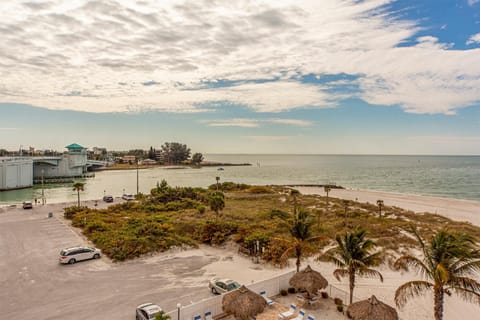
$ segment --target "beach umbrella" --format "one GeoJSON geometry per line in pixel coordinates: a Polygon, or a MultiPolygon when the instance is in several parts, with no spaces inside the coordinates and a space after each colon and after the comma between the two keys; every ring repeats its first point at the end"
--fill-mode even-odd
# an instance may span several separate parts
{"type": "Polygon", "coordinates": [[[398,315],[396,310],[392,307],[380,301],[373,295],[368,299],[357,302],[350,305],[347,309],[347,313],[351,319],[358,320],[398,320],[398,315]]]}
{"type": "Polygon", "coordinates": [[[260,295],[250,290],[243,285],[238,289],[227,293],[223,296],[222,303],[222,308],[224,312],[229,313],[234,315],[236,319],[247,320],[255,316],[263,311],[267,304],[266,300],[260,295]]]}
{"type": "Polygon", "coordinates": [[[318,290],[328,287],[328,282],[319,272],[315,271],[308,265],[304,270],[299,272],[295,273],[289,281],[289,284],[298,290],[302,289],[306,290],[309,296],[315,295],[318,290]]]}

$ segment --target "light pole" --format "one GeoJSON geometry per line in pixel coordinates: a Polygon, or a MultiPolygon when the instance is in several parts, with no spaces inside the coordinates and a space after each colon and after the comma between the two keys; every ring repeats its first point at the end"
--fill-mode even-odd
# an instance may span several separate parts
{"type": "Polygon", "coordinates": [[[138,196],[139,190],[139,162],[137,159],[136,174],[136,193],[138,196]]]}
{"type": "Polygon", "coordinates": [[[180,320],[180,314],[181,304],[179,303],[177,303],[177,320],[180,320]]]}
{"type": "Polygon", "coordinates": [[[218,176],[216,176],[217,190],[218,192],[219,187],[219,183],[220,177],[218,176]]]}
{"type": "Polygon", "coordinates": [[[42,205],[46,204],[45,203],[44,188],[44,169],[41,170],[42,182],[42,205]]]}

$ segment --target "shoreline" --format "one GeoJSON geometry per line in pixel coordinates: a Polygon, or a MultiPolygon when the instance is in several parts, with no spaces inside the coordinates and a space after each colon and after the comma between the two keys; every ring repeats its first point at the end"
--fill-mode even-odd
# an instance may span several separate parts
{"type": "Polygon", "coordinates": [[[104,167],[93,170],[91,172],[105,171],[126,170],[138,170],[155,168],[174,169],[192,168],[215,167],[220,167],[243,166],[253,166],[249,163],[232,163],[210,162],[207,161],[197,166],[189,164],[167,165],[153,164],[155,165],[135,165],[137,164],[116,166],[104,167]]]}

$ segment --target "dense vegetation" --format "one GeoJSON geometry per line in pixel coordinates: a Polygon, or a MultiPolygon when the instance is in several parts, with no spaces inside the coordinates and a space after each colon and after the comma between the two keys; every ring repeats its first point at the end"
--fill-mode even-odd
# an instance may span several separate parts
{"type": "Polygon", "coordinates": [[[367,231],[369,238],[373,239],[383,251],[396,252],[397,256],[404,253],[402,249],[416,246],[416,239],[403,230],[415,224],[420,235],[427,238],[447,224],[452,231],[463,231],[478,239],[480,235],[480,228],[467,223],[455,222],[441,216],[432,214],[418,214],[395,207],[383,205],[381,218],[377,205],[344,200],[311,195],[292,194],[290,188],[280,187],[254,186],[229,182],[214,184],[207,189],[171,187],[164,181],[152,189],[149,195],[139,195],[136,201],[117,204],[105,209],[99,210],[82,207],[71,207],[66,209],[65,216],[70,219],[75,227],[81,228],[84,234],[109,257],[117,261],[134,258],[143,254],[167,250],[174,246],[195,246],[201,243],[217,245],[229,240],[236,242],[247,253],[260,255],[266,261],[280,265],[284,263],[286,258],[298,256],[298,250],[288,250],[293,244],[298,246],[298,241],[307,242],[294,234],[292,229],[299,217],[294,215],[294,207],[298,207],[298,212],[308,212],[310,226],[308,246],[304,247],[303,257],[318,252],[327,244],[333,244],[338,232],[360,229],[367,231]],[[223,204],[219,203],[219,197],[223,198],[223,204]],[[311,221],[320,221],[318,225],[311,221]],[[316,250],[311,250],[312,244],[316,250]],[[291,251],[291,255],[284,254],[291,251]]]}

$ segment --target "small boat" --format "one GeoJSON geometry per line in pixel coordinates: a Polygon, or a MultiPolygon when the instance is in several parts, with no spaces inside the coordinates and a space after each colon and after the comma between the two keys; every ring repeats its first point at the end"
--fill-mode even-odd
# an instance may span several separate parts
{"type": "Polygon", "coordinates": [[[225,169],[221,167],[216,170],[220,171],[223,171],[225,169]]]}

